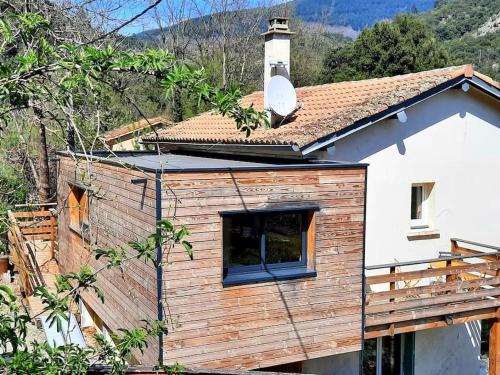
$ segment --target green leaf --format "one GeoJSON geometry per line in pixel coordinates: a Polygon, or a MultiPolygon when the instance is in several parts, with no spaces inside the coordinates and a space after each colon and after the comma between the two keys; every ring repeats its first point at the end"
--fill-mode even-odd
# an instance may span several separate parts
{"type": "Polygon", "coordinates": [[[172,224],[169,220],[164,219],[157,221],[157,227],[163,230],[170,231],[172,231],[174,228],[172,224]]]}
{"type": "Polygon", "coordinates": [[[176,243],[179,243],[185,236],[189,234],[189,232],[186,227],[182,226],[180,230],[176,232],[175,239],[176,243]]]}
{"type": "Polygon", "coordinates": [[[185,249],[191,260],[193,260],[193,248],[191,243],[187,241],[183,240],[185,241],[182,241],[182,244],[185,249]]]}
{"type": "Polygon", "coordinates": [[[0,285],[0,294],[0,304],[2,301],[6,301],[4,296],[1,295],[4,294],[5,294],[11,302],[15,302],[17,299],[17,298],[12,289],[9,287],[5,285],[0,285]]]}

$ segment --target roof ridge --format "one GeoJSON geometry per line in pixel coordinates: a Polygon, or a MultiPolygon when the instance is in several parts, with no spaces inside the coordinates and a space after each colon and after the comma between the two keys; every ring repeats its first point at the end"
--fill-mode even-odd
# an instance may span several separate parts
{"type": "Polygon", "coordinates": [[[439,68],[417,72],[396,75],[392,76],[378,77],[358,80],[344,81],[326,83],[318,85],[314,85],[298,87],[297,90],[301,90],[321,88],[328,86],[346,84],[353,84],[371,82],[379,82],[383,80],[393,80],[398,78],[402,78],[406,77],[424,75],[430,73],[436,73],[442,71],[453,71],[462,72],[465,74],[467,73],[467,69],[469,66],[472,70],[472,64],[465,64],[463,65],[451,66],[447,67],[439,68]]]}
{"type": "Polygon", "coordinates": [[[149,118],[143,118],[139,120],[126,124],[114,129],[112,129],[104,133],[103,136],[108,140],[114,139],[121,136],[128,134],[134,131],[139,130],[150,125],[155,125],[159,123],[173,123],[165,116],[162,115],[149,118]]]}

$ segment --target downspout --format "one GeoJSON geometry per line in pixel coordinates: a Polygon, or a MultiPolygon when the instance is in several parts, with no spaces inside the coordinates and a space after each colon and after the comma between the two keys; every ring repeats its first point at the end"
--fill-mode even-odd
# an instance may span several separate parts
{"type": "MultiPolygon", "coordinates": [[[[163,279],[162,262],[162,249],[161,242],[157,239],[156,248],[157,275],[157,306],[158,310],[157,319],[159,321],[163,321],[162,294],[162,283],[163,279]]],[[[162,211],[161,188],[161,178],[162,172],[157,170],[155,174],[155,182],[156,216],[155,226],[162,218],[162,211]]],[[[160,331],[158,334],[159,349],[158,358],[159,364],[163,365],[163,333],[160,331]]],[[[161,236],[161,229],[156,226],[156,234],[161,236]]]]}
{"type": "Polygon", "coordinates": [[[361,347],[359,365],[359,374],[362,375],[363,373],[363,360],[365,329],[366,324],[365,319],[365,301],[366,293],[365,289],[366,281],[365,269],[366,261],[366,223],[367,193],[368,165],[365,168],[365,175],[364,184],[365,182],[364,191],[364,209],[363,242],[362,270],[362,315],[361,330],[362,328],[361,337],[361,347]]]}

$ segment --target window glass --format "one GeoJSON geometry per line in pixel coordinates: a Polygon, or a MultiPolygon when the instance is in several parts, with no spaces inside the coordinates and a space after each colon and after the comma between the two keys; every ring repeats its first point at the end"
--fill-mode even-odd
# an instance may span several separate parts
{"type": "Polygon", "coordinates": [[[401,335],[396,335],[392,337],[388,336],[382,337],[382,374],[393,375],[399,375],[401,372],[401,335]]]}
{"type": "Polygon", "coordinates": [[[276,214],[266,215],[264,221],[265,245],[265,264],[276,264],[292,262],[300,262],[302,254],[302,213],[291,213],[289,214],[276,214]]]}
{"type": "Polygon", "coordinates": [[[306,211],[290,211],[279,212],[261,212],[223,215],[223,261],[224,275],[252,272],[268,272],[273,269],[280,270],[306,267],[306,256],[307,240],[306,229],[308,225],[303,221],[310,218],[306,211]]]}
{"type": "Polygon", "coordinates": [[[257,216],[246,214],[225,217],[223,223],[224,262],[224,267],[248,266],[261,264],[260,241],[260,224],[257,216]]]}
{"type": "Polygon", "coordinates": [[[411,219],[413,220],[417,220],[422,219],[422,214],[423,192],[423,186],[412,186],[411,201],[411,219]]]}
{"type": "Polygon", "coordinates": [[[79,223],[81,227],[85,230],[88,229],[89,224],[88,205],[88,196],[87,191],[84,191],[80,189],[79,190],[78,194],[79,198],[79,223]]]}
{"type": "Polygon", "coordinates": [[[76,231],[84,235],[88,235],[89,227],[89,207],[88,192],[84,189],[76,186],[72,186],[70,192],[68,200],[70,217],[70,226],[76,231]]]}

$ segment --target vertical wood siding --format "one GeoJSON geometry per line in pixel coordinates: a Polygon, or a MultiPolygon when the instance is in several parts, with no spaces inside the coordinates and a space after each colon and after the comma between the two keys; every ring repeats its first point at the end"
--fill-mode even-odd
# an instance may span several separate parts
{"type": "MultiPolygon", "coordinates": [[[[150,234],[154,232],[155,224],[155,175],[99,163],[93,163],[90,170],[84,160],[75,161],[67,157],[61,157],[58,170],[58,235],[60,268],[63,273],[78,271],[82,265],[89,265],[95,269],[100,268],[104,261],[95,261],[86,244],[77,233],[70,229],[68,197],[70,190],[70,184],[83,184],[83,179],[93,178],[92,184],[95,194],[91,194],[90,203],[91,242],[94,247],[108,247],[127,246],[128,241],[146,238],[150,234]],[[130,181],[139,178],[147,178],[147,184],[134,184],[130,181]]],[[[134,260],[126,265],[123,274],[118,270],[105,270],[98,277],[97,285],[105,294],[104,304],[92,293],[87,293],[83,296],[86,302],[113,332],[122,327],[127,328],[142,326],[142,319],[157,319],[156,285],[156,272],[153,266],[134,260]]],[[[156,363],[158,356],[158,341],[152,339],[142,359],[142,363],[156,363]]]]}
{"type": "Polygon", "coordinates": [[[252,369],[353,351],[361,349],[362,284],[365,172],[363,168],[298,170],[221,173],[167,173],[162,176],[162,194],[163,216],[175,217],[174,224],[185,224],[191,233],[189,239],[194,245],[194,260],[190,260],[182,248],[174,248],[168,256],[168,264],[164,266],[163,291],[166,316],[171,320],[172,329],[164,343],[166,363],[178,362],[193,367],[252,369]],[[318,277],[222,287],[222,231],[220,211],[289,206],[312,206],[320,207],[315,216],[315,239],[314,262],[318,277]]]}

